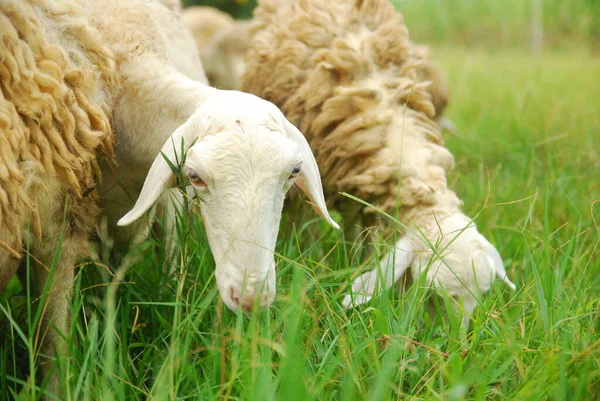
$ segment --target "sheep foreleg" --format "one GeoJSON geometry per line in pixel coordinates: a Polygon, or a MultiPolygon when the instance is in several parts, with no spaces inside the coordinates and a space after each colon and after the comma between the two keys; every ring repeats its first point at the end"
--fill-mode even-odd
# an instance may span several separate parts
{"type": "Polygon", "coordinates": [[[59,376],[56,370],[56,359],[65,357],[68,353],[68,345],[62,338],[68,334],[69,326],[69,301],[71,297],[74,280],[74,266],[79,255],[73,251],[69,240],[65,240],[60,256],[53,266],[53,255],[50,253],[39,261],[43,263],[34,263],[34,275],[39,293],[46,295],[44,300],[41,329],[36,336],[36,344],[41,344],[41,351],[44,359],[41,364],[44,376],[49,378],[48,390],[54,394],[60,394],[60,385],[59,376]]]}
{"type": "Polygon", "coordinates": [[[380,263],[380,267],[367,272],[356,278],[352,284],[351,294],[345,296],[342,302],[344,308],[361,305],[371,300],[373,296],[390,287],[400,279],[414,260],[413,246],[407,237],[403,237],[397,242],[393,251],[384,256],[380,263]]]}

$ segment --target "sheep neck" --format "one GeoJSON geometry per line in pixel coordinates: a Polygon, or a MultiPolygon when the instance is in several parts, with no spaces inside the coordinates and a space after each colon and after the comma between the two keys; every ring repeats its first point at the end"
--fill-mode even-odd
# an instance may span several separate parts
{"type": "Polygon", "coordinates": [[[190,117],[204,102],[214,89],[202,83],[195,81],[167,66],[154,60],[139,59],[121,67],[123,85],[117,101],[114,118],[118,144],[117,149],[117,156],[120,163],[126,163],[137,168],[142,167],[142,171],[147,171],[152,162],[172,133],[190,117]]]}

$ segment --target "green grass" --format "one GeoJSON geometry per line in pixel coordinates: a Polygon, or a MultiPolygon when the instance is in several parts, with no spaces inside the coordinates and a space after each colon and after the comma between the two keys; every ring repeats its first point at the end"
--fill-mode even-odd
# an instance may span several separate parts
{"type": "Polygon", "coordinates": [[[459,44],[472,47],[530,47],[533,33],[541,28],[543,45],[547,48],[569,48],[575,42],[585,45],[600,46],[600,3],[596,0],[504,0],[500,1],[490,0],[390,0],[403,15],[412,37],[425,43],[450,44],[459,44]]]}
{"type": "MultiPolygon", "coordinates": [[[[412,37],[426,43],[462,45],[472,47],[531,47],[532,35],[542,32],[540,38],[544,48],[569,48],[574,42],[600,50],[600,2],[596,0],[430,0],[389,0],[403,15],[412,37]]],[[[205,5],[216,7],[238,18],[245,19],[251,18],[257,0],[183,0],[184,6],[205,5]]]]}
{"type": "MultiPolygon", "coordinates": [[[[460,336],[456,317],[426,313],[425,304],[432,294],[413,284],[402,296],[391,290],[366,306],[346,312],[339,305],[351,277],[372,265],[361,239],[344,240],[308,211],[300,218],[285,217],[278,245],[278,295],[272,309],[249,315],[230,313],[219,300],[213,275],[214,266],[200,222],[195,220],[183,246],[182,266],[174,276],[162,272],[163,256],[160,240],[145,243],[146,257],[123,277],[119,286],[111,285],[116,264],[108,262],[106,267],[89,264],[79,268],[73,302],[68,363],[61,364],[61,375],[68,400],[509,400],[591,400],[600,398],[600,274],[599,245],[600,199],[600,143],[599,60],[584,52],[551,53],[535,58],[524,52],[473,52],[445,46],[434,53],[447,71],[453,91],[448,115],[458,127],[458,135],[446,135],[447,145],[456,157],[456,168],[448,180],[465,202],[464,211],[477,216],[478,229],[497,246],[504,258],[509,276],[520,287],[515,294],[498,281],[482,298],[472,321],[467,345],[460,336]]],[[[15,280],[1,297],[0,328],[0,400],[11,399],[36,368],[25,344],[35,338],[36,326],[27,325],[28,301],[15,280]]],[[[38,304],[34,303],[29,313],[35,317],[38,304]]],[[[433,300],[443,306],[444,299],[433,300]]]]}

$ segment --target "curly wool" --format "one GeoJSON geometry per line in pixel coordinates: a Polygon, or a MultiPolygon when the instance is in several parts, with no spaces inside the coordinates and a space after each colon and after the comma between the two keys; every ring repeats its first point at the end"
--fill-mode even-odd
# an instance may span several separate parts
{"type": "Polygon", "coordinates": [[[0,245],[16,258],[21,254],[22,230],[23,224],[28,221],[37,237],[41,237],[43,229],[40,225],[38,211],[31,192],[31,174],[38,174],[42,184],[56,180],[73,195],[74,202],[90,195],[101,175],[96,156],[101,155],[111,160],[113,156],[113,140],[109,113],[112,99],[106,96],[105,85],[116,86],[118,81],[113,54],[106,48],[98,32],[89,26],[83,18],[83,11],[73,3],[67,1],[49,2],[42,0],[3,0],[0,6],[0,227],[13,233],[11,244],[0,240],[0,245]]]}
{"type": "Polygon", "coordinates": [[[436,112],[430,91],[431,81],[423,81],[424,53],[412,43],[400,14],[386,0],[367,0],[354,2],[305,0],[294,1],[268,0],[261,2],[254,15],[254,37],[251,49],[246,59],[246,70],[242,78],[242,89],[269,100],[279,106],[289,119],[305,134],[317,159],[329,204],[344,212],[348,219],[356,215],[356,202],[336,194],[346,192],[358,197],[393,215],[400,215],[404,223],[431,222],[431,213],[452,214],[461,204],[454,193],[447,188],[446,174],[453,166],[453,156],[443,147],[444,143],[434,119],[436,112]]]}

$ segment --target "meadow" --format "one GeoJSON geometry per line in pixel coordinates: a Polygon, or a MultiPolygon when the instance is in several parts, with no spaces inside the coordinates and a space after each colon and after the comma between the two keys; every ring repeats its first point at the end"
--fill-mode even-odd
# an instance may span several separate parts
{"type": "MultiPolygon", "coordinates": [[[[452,313],[442,316],[449,299],[436,297],[418,280],[403,293],[393,288],[363,307],[345,311],[340,305],[351,279],[377,263],[366,245],[380,246],[377,236],[366,234],[350,239],[327,227],[308,208],[298,215],[284,215],[277,248],[278,295],[271,309],[250,314],[230,312],[219,299],[213,274],[214,265],[199,218],[182,218],[181,258],[173,275],[164,269],[164,239],[154,237],[141,247],[145,258],[126,272],[118,269],[118,259],[106,248],[100,249],[101,262],[80,264],[71,311],[69,358],[59,366],[66,400],[372,400],[600,400],[600,87],[600,61],[588,36],[570,31],[571,42],[561,39],[534,56],[526,41],[475,45],[458,39],[458,32],[443,35],[415,26],[413,39],[433,43],[433,56],[446,71],[451,89],[451,103],[447,113],[458,129],[445,135],[447,145],[457,160],[448,182],[464,201],[465,214],[476,217],[477,228],[501,251],[509,277],[519,287],[514,293],[499,281],[479,301],[466,339],[459,334],[459,318],[452,313]],[[428,312],[427,303],[437,306],[428,312]]],[[[0,297],[0,400],[32,400],[40,398],[40,390],[24,384],[37,373],[38,324],[42,304],[15,279],[0,297]]],[[[406,9],[405,16],[410,29],[418,17],[425,20],[426,10],[406,9]]]]}

